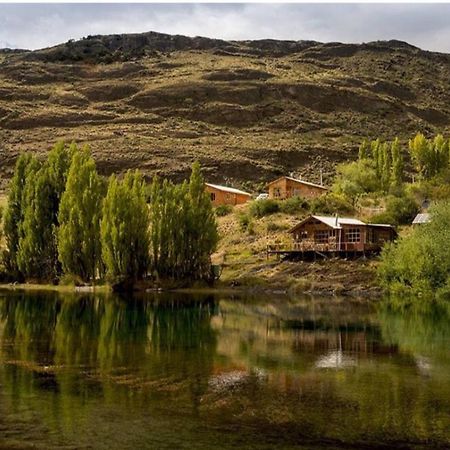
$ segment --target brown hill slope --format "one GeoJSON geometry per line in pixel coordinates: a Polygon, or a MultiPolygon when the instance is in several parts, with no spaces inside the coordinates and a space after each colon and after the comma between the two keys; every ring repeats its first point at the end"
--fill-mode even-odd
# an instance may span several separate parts
{"type": "Polygon", "coordinates": [[[139,167],[150,175],[157,172],[177,179],[184,178],[193,159],[200,159],[211,181],[244,184],[247,180],[258,183],[285,172],[307,175],[317,181],[319,167],[331,174],[334,163],[354,156],[361,137],[392,137],[396,135],[405,140],[419,130],[429,133],[450,131],[450,55],[428,52],[398,41],[377,42],[360,45],[303,41],[227,41],[150,33],[131,35],[95,36],[37,51],[0,51],[0,177],[9,178],[16,156],[25,149],[45,153],[56,139],[64,139],[90,143],[101,171],[105,173],[139,167]]]}

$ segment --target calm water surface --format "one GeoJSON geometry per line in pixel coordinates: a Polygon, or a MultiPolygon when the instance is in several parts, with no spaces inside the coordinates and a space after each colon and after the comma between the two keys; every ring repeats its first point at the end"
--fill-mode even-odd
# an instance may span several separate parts
{"type": "Polygon", "coordinates": [[[378,304],[322,299],[243,299],[165,295],[131,298],[41,294],[0,293],[0,448],[75,449],[235,449],[450,448],[450,307],[424,308],[400,314],[378,304]]]}

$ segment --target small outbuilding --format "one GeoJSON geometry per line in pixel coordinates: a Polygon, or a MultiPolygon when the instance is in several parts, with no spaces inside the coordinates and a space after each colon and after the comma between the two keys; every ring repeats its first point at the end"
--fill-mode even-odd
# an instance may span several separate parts
{"type": "Polygon", "coordinates": [[[320,184],[317,184],[302,180],[286,176],[283,176],[267,184],[267,186],[269,193],[269,198],[282,200],[297,196],[308,199],[316,198],[328,191],[328,188],[320,184]]]}
{"type": "Polygon", "coordinates": [[[418,214],[417,214],[412,223],[414,225],[418,225],[428,223],[430,222],[430,214],[428,213],[420,213],[418,214]]]}
{"type": "Polygon", "coordinates": [[[251,194],[241,190],[229,187],[207,183],[205,183],[205,190],[210,194],[211,201],[214,206],[227,205],[235,205],[242,204],[250,200],[252,196],[251,194]]]}

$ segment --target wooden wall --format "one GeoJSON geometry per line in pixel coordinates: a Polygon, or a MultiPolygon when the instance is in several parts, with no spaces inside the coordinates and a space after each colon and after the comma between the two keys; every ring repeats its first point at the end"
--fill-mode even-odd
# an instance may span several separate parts
{"type": "Polygon", "coordinates": [[[291,197],[298,196],[303,198],[310,199],[315,198],[327,192],[326,189],[310,185],[285,178],[282,178],[272,183],[268,186],[269,194],[269,198],[274,199],[286,199],[291,197]]]}
{"type": "Polygon", "coordinates": [[[205,189],[210,195],[213,206],[228,205],[234,206],[235,205],[244,203],[250,200],[251,198],[250,196],[241,194],[233,193],[228,192],[214,188],[210,186],[206,185],[205,189]]]}

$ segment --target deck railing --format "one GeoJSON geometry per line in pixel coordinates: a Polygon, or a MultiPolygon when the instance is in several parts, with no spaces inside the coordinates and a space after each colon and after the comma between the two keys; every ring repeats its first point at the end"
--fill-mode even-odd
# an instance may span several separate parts
{"type": "Polygon", "coordinates": [[[272,243],[268,244],[267,249],[268,252],[319,252],[323,253],[340,251],[345,252],[358,251],[362,251],[361,247],[361,243],[345,242],[339,243],[333,240],[325,243],[314,242],[313,240],[303,240],[301,241],[294,241],[290,243],[272,243]]]}

